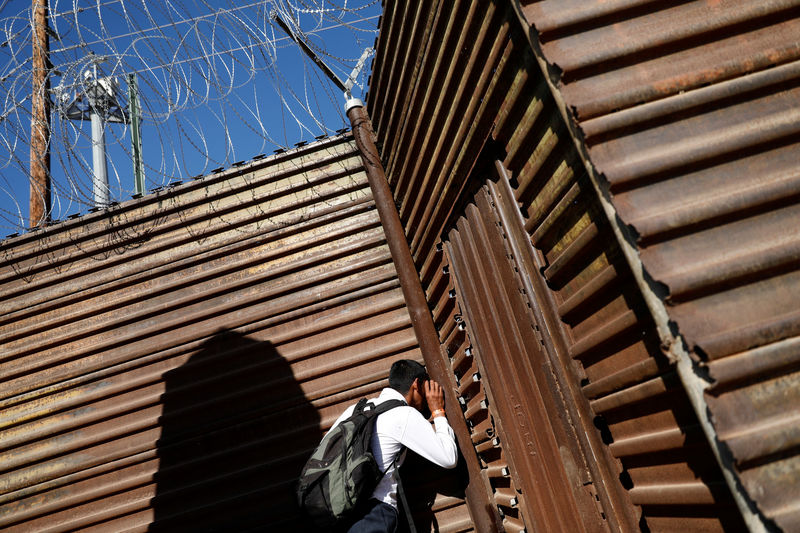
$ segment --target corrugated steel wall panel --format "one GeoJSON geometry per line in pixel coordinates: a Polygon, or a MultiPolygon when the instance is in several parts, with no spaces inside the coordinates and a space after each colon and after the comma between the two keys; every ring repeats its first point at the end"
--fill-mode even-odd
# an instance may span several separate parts
{"type": "MultiPolygon", "coordinates": [[[[232,169],[97,213],[1,243],[0,290],[2,294],[0,373],[3,377],[0,407],[0,529],[11,531],[169,531],[302,529],[294,509],[292,485],[309,451],[346,405],[385,386],[390,362],[402,356],[422,360],[356,148],[348,137],[338,137],[232,169]]],[[[469,514],[456,485],[449,496],[423,508],[445,531],[468,531],[469,514]]],[[[453,477],[440,472],[434,478],[445,482],[453,477]]]]}
{"type": "MultiPolygon", "coordinates": [[[[389,107],[397,95],[414,94],[409,104],[395,113],[399,119],[381,121],[373,118],[379,145],[383,146],[383,158],[387,161],[386,172],[398,200],[411,191],[427,198],[438,198],[440,202],[428,202],[411,216],[410,207],[401,208],[401,218],[408,228],[412,251],[419,267],[432,260],[441,227],[460,191],[473,160],[459,155],[479,151],[484,142],[493,117],[491,109],[501,95],[492,76],[494,70],[499,68],[511,73],[509,58],[513,51],[508,39],[509,23],[506,10],[496,8],[493,3],[471,2],[442,3],[434,2],[425,9],[437,24],[419,47],[421,55],[412,59],[421,65],[418,75],[406,85],[393,87],[390,93],[371,92],[368,101],[370,116],[375,117],[373,109],[389,107]],[[449,26],[452,34],[457,32],[447,17],[452,9],[478,10],[470,19],[474,23],[465,30],[470,38],[459,40],[465,48],[464,53],[455,54],[439,45],[449,26]],[[438,101],[451,107],[438,113],[436,126],[413,118],[427,111],[432,111],[438,101]],[[454,92],[446,98],[425,97],[431,86],[436,87],[438,96],[445,72],[449,72],[448,90],[454,92]],[[407,182],[400,169],[411,164],[417,165],[418,181],[407,182]],[[424,150],[432,150],[433,156],[416,158],[424,150]],[[462,146],[462,152],[452,150],[452,146],[462,146]],[[440,135],[426,134],[425,127],[440,135]]],[[[424,266],[425,279],[432,275],[432,270],[424,266]]],[[[381,41],[380,45],[394,46],[381,41]]],[[[411,174],[412,168],[407,168],[406,173],[411,174]]],[[[392,7],[388,2],[385,9],[392,7]]]]}
{"type": "Polygon", "coordinates": [[[492,441],[496,431],[485,402],[486,395],[479,378],[480,374],[473,356],[473,349],[466,331],[466,325],[457,300],[449,265],[440,242],[436,247],[434,277],[426,293],[426,300],[431,303],[432,318],[439,338],[442,353],[448,372],[449,382],[442,384],[454,390],[460,404],[468,434],[459,444],[468,467],[466,474],[477,480],[476,485],[483,486],[483,502],[467,502],[470,506],[470,513],[475,521],[477,530],[481,531],[479,519],[494,525],[495,530],[519,531],[525,527],[517,515],[518,510],[513,509],[501,515],[502,509],[486,509],[485,505],[496,505],[492,481],[497,478],[508,479],[509,473],[503,456],[492,441]],[[473,453],[473,447],[482,454],[473,453]]]}
{"type": "Polygon", "coordinates": [[[552,336],[560,335],[565,368],[573,367],[576,379],[571,383],[588,402],[588,413],[581,416],[592,419],[608,446],[605,452],[621,464],[618,477],[630,503],[641,507],[641,526],[654,531],[676,529],[712,531],[731,531],[742,527],[741,521],[674,368],[662,354],[652,320],[593,196],[590,184],[578,167],[561,159],[559,164],[528,180],[524,169],[507,174],[516,182],[528,182],[557,193],[532,195],[520,186],[507,188],[505,196],[497,186],[498,204],[506,207],[509,223],[519,204],[531,251],[527,268],[535,294],[550,294],[544,314],[552,336]],[[540,202],[525,200],[536,197],[540,202]]]}
{"type": "Polygon", "coordinates": [[[714,434],[746,494],[768,521],[789,532],[800,528],[800,461],[797,416],[799,379],[796,340],[800,327],[796,303],[800,294],[798,231],[798,100],[800,96],[800,3],[796,1],[572,2],[545,0],[518,4],[541,51],[588,161],[635,249],[665,311],[705,378],[706,388],[697,409],[709,411],[714,434]]]}
{"type": "MultiPolygon", "coordinates": [[[[558,381],[567,414],[584,433],[574,445],[596,461],[589,468],[600,505],[614,527],[624,529],[648,528],[654,531],[684,529],[716,531],[742,528],[741,520],[672,363],[662,355],[657,331],[581,165],[580,157],[510,6],[503,2],[432,3],[422,18],[431,30],[413,34],[420,42],[405,48],[420,51],[408,60],[419,66],[417,76],[394,86],[373,86],[367,102],[409,240],[445,350],[450,348],[455,378],[465,375],[454,319],[479,311],[460,309],[448,296],[449,287],[439,273],[444,263],[434,245],[453,227],[476,186],[497,179],[493,172],[481,170],[482,158],[500,156],[511,181],[506,192],[498,185],[490,188],[505,226],[517,224],[519,231],[507,229],[509,254],[517,258],[522,288],[526,287],[547,347],[545,365],[558,381]]],[[[383,23],[376,68],[384,80],[390,67],[380,61],[382,50],[410,38],[408,26],[394,18],[383,23]]],[[[386,2],[386,12],[403,13],[409,2],[386,2]]],[[[629,14],[646,7],[647,2],[625,2],[629,14]]],[[[587,4],[567,2],[578,16],[587,4]]],[[[599,11],[613,11],[613,2],[599,11]]]]}
{"type": "Polygon", "coordinates": [[[488,472],[495,468],[491,456],[496,447],[510,471],[510,480],[504,477],[490,478],[497,503],[508,518],[508,508],[518,501],[525,518],[518,516],[534,530],[552,530],[554,525],[570,531],[606,531],[604,520],[596,510],[593,495],[586,488],[585,464],[579,454],[573,453],[572,426],[564,423],[561,407],[552,396],[551,383],[535,369],[542,357],[542,347],[530,322],[503,245],[503,234],[498,232],[486,191],[481,193],[447,236],[447,250],[465,323],[470,335],[482,390],[472,394],[471,387],[476,373],[459,373],[459,392],[466,408],[465,416],[472,418],[471,412],[479,408],[488,409],[493,429],[492,447],[483,451],[483,443],[475,442],[475,448],[483,458],[488,472]]]}

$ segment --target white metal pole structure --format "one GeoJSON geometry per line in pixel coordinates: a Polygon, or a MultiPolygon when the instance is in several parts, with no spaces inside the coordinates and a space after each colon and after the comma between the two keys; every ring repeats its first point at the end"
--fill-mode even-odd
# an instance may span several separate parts
{"type": "Polygon", "coordinates": [[[103,117],[105,105],[105,93],[102,81],[97,79],[96,66],[90,80],[89,72],[85,72],[86,92],[89,102],[89,108],[91,124],[93,173],[93,194],[95,208],[109,205],[109,192],[105,140],[105,130],[103,117]]]}
{"type": "Polygon", "coordinates": [[[93,190],[94,206],[101,207],[109,204],[109,189],[108,184],[104,126],[102,118],[96,110],[92,110],[91,116],[92,148],[93,172],[93,190]]]}
{"type": "Polygon", "coordinates": [[[91,124],[91,132],[93,175],[93,203],[95,207],[104,207],[109,205],[111,200],[108,179],[105,134],[105,123],[110,122],[123,123],[128,121],[127,113],[120,105],[117,99],[118,83],[114,77],[99,77],[97,71],[97,62],[103,61],[103,58],[97,58],[91,69],[84,72],[83,77],[82,90],[75,93],[73,98],[63,90],[59,88],[57,92],[60,111],[69,119],[83,121],[88,119],[91,124]]]}

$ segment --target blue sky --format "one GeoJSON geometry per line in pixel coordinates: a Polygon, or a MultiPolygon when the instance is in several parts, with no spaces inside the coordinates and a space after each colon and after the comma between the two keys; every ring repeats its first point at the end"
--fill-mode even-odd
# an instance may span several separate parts
{"type": "MultiPolygon", "coordinates": [[[[268,0],[237,2],[230,0],[191,0],[164,2],[141,0],[50,0],[51,51],[53,100],[60,94],[66,103],[85,92],[84,72],[97,69],[99,77],[112,77],[118,82],[117,102],[127,107],[127,74],[136,72],[143,110],[142,137],[147,189],[184,179],[326,134],[348,126],[342,110],[344,96],[270,19],[274,9],[304,33],[342,80],[347,77],[365,48],[373,46],[381,7],[379,1],[366,0],[310,1],[268,0]]],[[[24,230],[27,225],[31,74],[30,0],[0,0],[0,191],[0,237],[24,230]]],[[[90,122],[66,118],[55,105],[52,116],[51,171],[53,182],[53,219],[86,212],[92,206],[92,153],[90,122]]],[[[112,201],[126,201],[134,191],[129,125],[108,123],[105,128],[109,185],[112,201]]],[[[370,60],[353,91],[355,96],[364,95],[370,60]]]]}

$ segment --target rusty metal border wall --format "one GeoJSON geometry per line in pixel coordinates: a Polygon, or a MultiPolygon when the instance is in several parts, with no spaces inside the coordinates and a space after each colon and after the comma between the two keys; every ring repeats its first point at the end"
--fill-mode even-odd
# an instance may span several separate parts
{"type": "Polygon", "coordinates": [[[796,341],[800,326],[796,303],[800,291],[798,239],[798,99],[800,95],[800,5],[795,1],[774,0],[759,2],[555,2],[513,2],[527,33],[607,213],[656,321],[668,356],[677,362],[680,375],[751,530],[777,528],[789,531],[800,528],[800,462],[797,418],[799,379],[796,341]]]}
{"type": "MultiPolygon", "coordinates": [[[[253,161],[73,220],[0,242],[2,309],[0,316],[0,529],[7,531],[179,531],[218,527],[241,531],[304,530],[293,507],[292,485],[304,460],[323,432],[348,404],[385,386],[390,362],[402,356],[422,360],[356,147],[349,136],[338,136],[268,158],[253,161]]],[[[457,490],[447,497],[440,496],[423,509],[445,531],[471,531],[469,512],[457,490]]]]}
{"type": "MultiPolygon", "coordinates": [[[[518,250],[528,247],[533,267],[526,275],[551,345],[552,368],[561,365],[562,384],[577,411],[575,419],[588,434],[582,446],[598,454],[594,483],[604,486],[606,512],[616,512],[623,524],[659,529],[731,530],[744,526],[709,443],[702,417],[697,417],[695,392],[681,376],[684,372],[671,353],[663,354],[660,315],[654,321],[650,295],[642,293],[641,272],[628,259],[629,249],[591,175],[586,173],[585,154],[574,141],[575,129],[564,117],[564,101],[551,79],[542,76],[540,50],[528,41],[535,18],[519,26],[520,5],[503,2],[434,2],[426,4],[387,1],[367,103],[388,176],[443,344],[452,330],[449,321],[464,318],[448,300],[450,290],[438,272],[447,264],[436,245],[460,214],[457,208],[478,182],[494,179],[475,171],[484,156],[500,157],[507,172],[506,218],[518,217],[529,238],[518,241],[518,250]],[[600,428],[587,427],[586,420],[600,423],[600,428]]],[[[576,36],[583,29],[617,21],[591,9],[556,36],[576,36]]],[[[622,13],[643,22],[651,8],[643,4],[622,13]]],[[[558,12],[558,2],[537,2],[525,7],[525,14],[548,5],[558,12]]],[[[681,166],[680,151],[669,152],[671,165],[681,166]]],[[[778,363],[791,368],[791,352],[785,352],[778,363]]],[[[581,14],[585,3],[564,3],[574,9],[570,13],[581,14]]],[[[775,178],[788,187],[792,179],[778,171],[775,178]]],[[[776,147],[786,165],[790,147],[776,147]]],[[[590,53],[591,41],[574,54],[590,53]]],[[[778,19],[768,13],[759,23],[778,19]]],[[[619,163],[615,154],[608,152],[608,161],[619,163]]],[[[697,192],[708,196],[713,189],[701,188],[697,192]]],[[[600,100],[604,94],[600,88],[593,93],[600,100]]],[[[656,156],[654,148],[643,155],[656,156]]]]}

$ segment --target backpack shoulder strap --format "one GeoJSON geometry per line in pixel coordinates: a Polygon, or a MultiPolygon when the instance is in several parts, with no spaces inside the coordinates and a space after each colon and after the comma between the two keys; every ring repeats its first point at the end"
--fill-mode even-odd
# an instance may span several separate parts
{"type": "MultiPolygon", "coordinates": [[[[401,506],[404,508],[411,533],[417,533],[415,526],[405,494],[400,477],[399,472],[397,472],[398,491],[401,501],[401,506]]],[[[405,401],[394,399],[383,402],[374,408],[375,416],[386,412],[394,408],[408,405],[405,401]]],[[[393,465],[397,461],[398,454],[393,465]]]]}
{"type": "Polygon", "coordinates": [[[394,408],[407,405],[405,401],[393,399],[394,400],[388,400],[374,407],[374,411],[376,416],[380,414],[384,413],[394,408]]]}
{"type": "Polygon", "coordinates": [[[403,486],[401,477],[399,472],[397,472],[397,491],[400,501],[401,506],[404,510],[406,518],[410,533],[417,533],[414,520],[411,511],[410,507],[407,500],[405,490],[403,486]]]}

